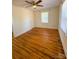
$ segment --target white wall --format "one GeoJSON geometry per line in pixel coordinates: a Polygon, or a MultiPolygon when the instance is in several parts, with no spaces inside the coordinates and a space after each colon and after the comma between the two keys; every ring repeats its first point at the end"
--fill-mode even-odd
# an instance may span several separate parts
{"type": "Polygon", "coordinates": [[[50,28],[57,29],[58,28],[59,18],[59,7],[54,7],[56,8],[53,8],[45,10],[35,11],[35,25],[34,23],[35,27],[40,27],[43,28],[41,27],[46,28],[50,28]],[[41,12],[43,12],[46,11],[49,13],[48,23],[42,23],[41,20],[41,12]]]}
{"type": "Polygon", "coordinates": [[[20,35],[25,32],[26,32],[32,28],[33,26],[33,11],[23,8],[19,7],[13,5],[13,13],[12,11],[13,15],[12,17],[13,17],[12,21],[13,19],[13,32],[15,37],[20,35]]]}
{"type": "Polygon", "coordinates": [[[66,15],[67,11],[67,5],[65,1],[60,7],[60,12],[59,25],[59,32],[62,43],[66,56],[67,54],[67,26],[66,28],[67,22],[67,13],[66,15]]]}

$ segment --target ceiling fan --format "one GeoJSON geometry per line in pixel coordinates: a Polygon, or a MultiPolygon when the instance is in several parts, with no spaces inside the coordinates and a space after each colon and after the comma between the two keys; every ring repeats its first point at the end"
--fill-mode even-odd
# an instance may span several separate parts
{"type": "Polygon", "coordinates": [[[36,8],[38,5],[38,7],[42,7],[44,6],[39,4],[43,1],[42,0],[38,0],[37,2],[33,0],[34,1],[28,2],[30,1],[24,1],[29,4],[31,5],[25,7],[30,7],[33,6],[31,7],[36,8]]]}

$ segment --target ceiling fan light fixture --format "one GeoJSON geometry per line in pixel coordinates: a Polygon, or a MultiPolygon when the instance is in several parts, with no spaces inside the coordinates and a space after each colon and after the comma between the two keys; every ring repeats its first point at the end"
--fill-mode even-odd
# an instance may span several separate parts
{"type": "Polygon", "coordinates": [[[34,5],[33,4],[33,8],[36,8],[38,6],[34,5]]]}
{"type": "Polygon", "coordinates": [[[37,2],[35,1],[30,1],[32,2],[26,1],[24,1],[32,6],[32,8],[36,9],[38,7],[43,7],[43,5],[39,5],[40,2],[41,4],[42,0],[38,0],[37,2]]]}

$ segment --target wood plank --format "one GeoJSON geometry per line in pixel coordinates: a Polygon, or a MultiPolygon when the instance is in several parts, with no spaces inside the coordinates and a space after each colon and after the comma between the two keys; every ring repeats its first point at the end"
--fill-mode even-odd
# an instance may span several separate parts
{"type": "Polygon", "coordinates": [[[63,49],[60,38],[59,34],[57,29],[53,29],[39,28],[33,28],[32,30],[25,33],[15,38],[14,37],[12,43],[12,47],[13,51],[12,49],[13,54],[13,56],[12,54],[13,59],[66,59],[63,49]]]}

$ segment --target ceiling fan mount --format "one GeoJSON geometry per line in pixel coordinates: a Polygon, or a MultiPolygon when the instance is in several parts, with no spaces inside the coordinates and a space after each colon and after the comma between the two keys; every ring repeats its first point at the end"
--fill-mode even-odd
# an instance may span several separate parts
{"type": "Polygon", "coordinates": [[[38,7],[42,7],[44,6],[39,4],[43,1],[41,0],[36,1],[38,2],[33,1],[29,2],[30,1],[24,1],[29,4],[30,4],[30,6],[26,6],[26,7],[30,7],[33,6],[31,7],[36,8],[38,5],[38,7]]]}

